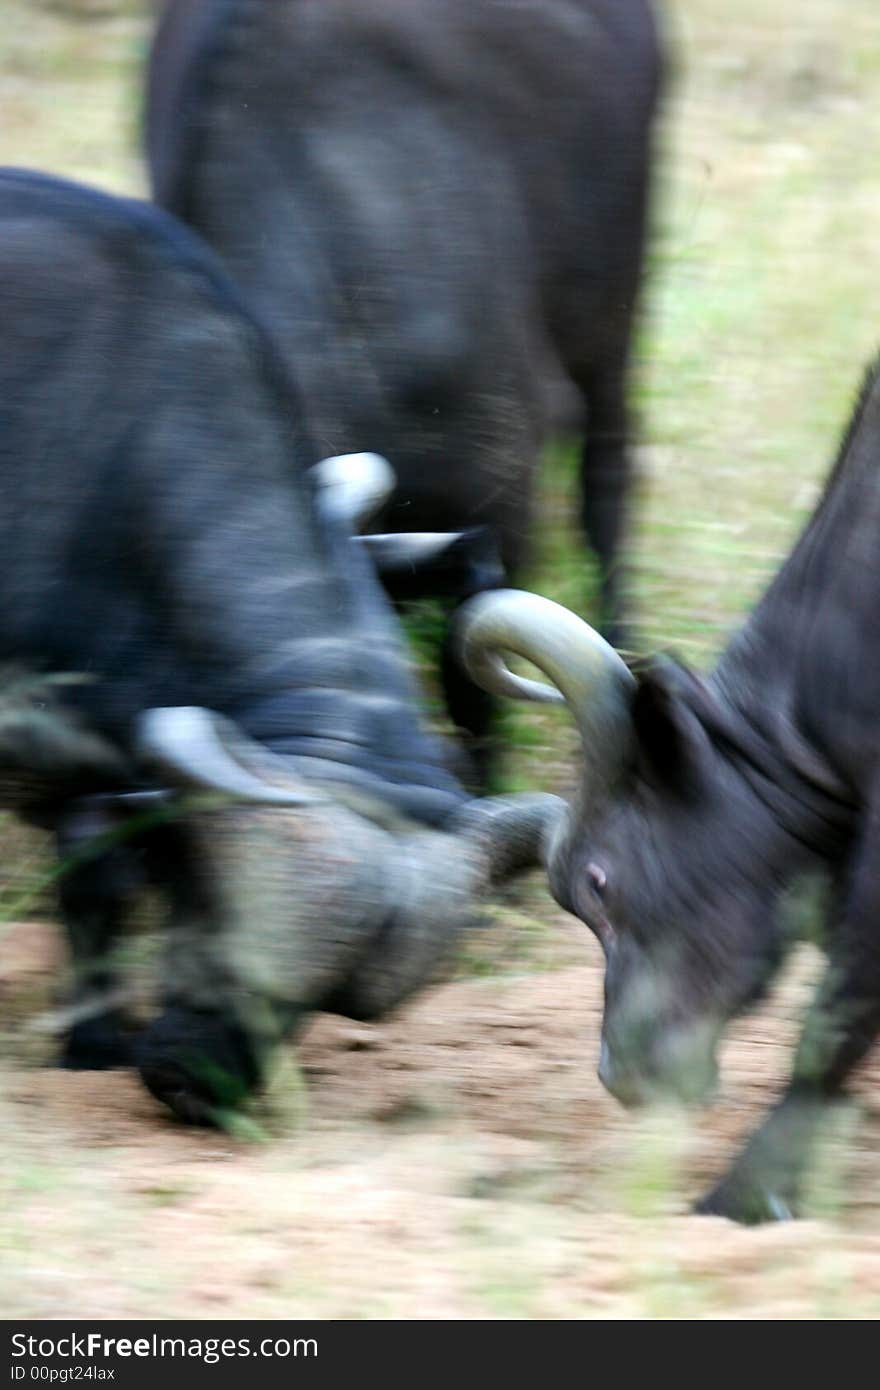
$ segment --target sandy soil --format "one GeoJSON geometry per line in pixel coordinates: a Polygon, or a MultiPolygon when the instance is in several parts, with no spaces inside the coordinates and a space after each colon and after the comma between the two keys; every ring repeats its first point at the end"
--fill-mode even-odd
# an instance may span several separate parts
{"type": "Polygon", "coordinates": [[[370,1028],[326,1016],[316,1020],[298,1053],[285,1058],[249,1140],[189,1131],[170,1124],[129,1073],[67,1075],[45,1064],[51,1043],[44,1031],[59,949],[54,928],[33,923],[12,927],[4,945],[0,998],[19,1038],[3,1068],[4,1196],[0,1243],[4,1255],[0,1305],[6,1317],[253,1317],[872,1316],[880,1310],[880,1058],[864,1079],[862,1100],[824,1156],[815,1219],[754,1231],[686,1215],[688,1203],[723,1163],[778,1087],[815,962],[803,951],[762,1013],[739,1027],[726,1048],[723,1091],[716,1106],[686,1126],[680,1116],[628,1116],[603,1094],[594,1074],[602,978],[596,950],[559,917],[555,932],[559,952],[580,962],[536,973],[461,979],[435,990],[386,1026],[370,1028]]]}

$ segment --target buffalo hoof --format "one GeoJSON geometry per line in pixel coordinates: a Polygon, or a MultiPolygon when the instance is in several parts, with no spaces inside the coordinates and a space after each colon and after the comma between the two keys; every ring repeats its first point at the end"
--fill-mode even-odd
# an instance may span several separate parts
{"type": "Polygon", "coordinates": [[[71,1070],[105,1070],[130,1067],[134,1065],[134,1036],[131,1024],[118,1014],[109,1014],[77,1022],[64,1038],[57,1064],[61,1068],[71,1070]]]}
{"type": "Polygon", "coordinates": [[[795,1219],[797,1212],[796,1198],[791,1194],[734,1179],[725,1179],[693,1208],[694,1214],[720,1216],[744,1225],[756,1225],[795,1219]]]}
{"type": "Polygon", "coordinates": [[[261,1083],[262,1073],[251,1041],[235,1023],[220,1016],[174,1008],[168,1010],[141,1035],[137,1051],[137,1065],[145,1085],[154,1096],[169,1108],[178,1120],[186,1124],[221,1127],[224,1115],[239,1106],[261,1083]]]}

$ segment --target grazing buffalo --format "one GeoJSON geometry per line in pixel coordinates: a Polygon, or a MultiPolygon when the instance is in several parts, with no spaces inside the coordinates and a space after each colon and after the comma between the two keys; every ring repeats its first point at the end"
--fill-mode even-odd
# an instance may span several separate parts
{"type": "Polygon", "coordinates": [[[600,1077],[625,1105],[665,1092],[698,1098],[714,1085],[716,1044],[726,1023],[758,999],[779,963],[785,942],[779,899],[796,874],[818,866],[828,871],[833,897],[823,925],[828,967],[807,1017],[786,1093],[700,1210],[754,1222],[791,1213],[798,1207],[812,1141],[826,1111],[872,1044],[880,1025],[880,656],[880,363],[870,373],[823,498],[790,557],[711,675],[703,679],[670,660],[655,662],[635,678],[612,649],[571,613],[539,598],[509,591],[474,599],[463,621],[464,652],[472,674],[496,691],[527,698],[566,698],[579,725],[584,751],[584,778],[571,810],[544,845],[551,886],[559,902],[591,926],[606,953],[606,979],[600,1077]],[[504,652],[520,652],[551,677],[557,690],[513,676],[502,662],[504,652]]]}
{"type": "Polygon", "coordinates": [[[261,1083],[272,1050],[311,1009],[324,1007],[366,1018],[380,1014],[428,980],[489,881],[532,859],[553,799],[471,801],[445,768],[439,747],[422,729],[396,623],[368,559],[350,537],[352,522],[381,493],[383,463],[372,457],[318,461],[314,442],[305,429],[295,382],[205,246],[161,211],[41,176],[0,170],[0,659],[6,688],[0,704],[0,792],[4,804],[57,831],[69,868],[60,890],[79,980],[77,1000],[93,1016],[72,1030],[66,1060],[78,1066],[122,1061],[108,957],[140,865],[164,896],[169,916],[162,1008],[140,1041],[137,1053],[144,1082],[182,1118],[205,1121],[261,1083]],[[138,852],[120,846],[118,817],[133,806],[138,852]]]}
{"type": "MultiPolygon", "coordinates": [[[[644,239],[652,122],[660,71],[657,33],[647,0],[169,0],[155,41],[149,75],[148,150],[155,199],[209,240],[274,331],[300,382],[308,424],[324,454],[371,448],[391,459],[399,485],[379,524],[389,531],[447,531],[483,523],[495,529],[509,583],[525,559],[536,465],[547,427],[545,382],[560,375],[570,378],[583,398],[589,425],[581,460],[582,524],[601,566],[607,620],[619,614],[617,556],[629,473],[625,381],[644,239]]],[[[491,702],[466,679],[447,641],[442,672],[451,717],[473,736],[473,751],[484,776],[491,702]]],[[[419,575],[425,592],[436,592],[437,578],[427,566],[419,575]]]]}

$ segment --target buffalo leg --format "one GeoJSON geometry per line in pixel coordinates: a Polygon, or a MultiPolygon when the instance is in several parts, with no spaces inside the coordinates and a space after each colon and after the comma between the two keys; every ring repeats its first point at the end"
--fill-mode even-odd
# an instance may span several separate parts
{"type": "Polygon", "coordinates": [[[494,760],[493,729],[497,706],[493,697],[474,684],[465,670],[458,655],[455,627],[455,612],[452,611],[444,635],[441,659],[441,676],[445,702],[449,716],[455,726],[464,736],[464,748],[470,763],[470,776],[464,779],[472,783],[475,791],[484,792],[491,790],[494,760]]]}
{"type": "Polygon", "coordinates": [[[880,1031],[880,955],[876,943],[876,925],[880,908],[880,882],[877,877],[879,820],[874,816],[874,834],[867,839],[851,883],[849,899],[829,955],[829,965],[806,1018],[791,1080],[785,1094],[718,1186],[697,1207],[698,1212],[724,1215],[749,1224],[797,1214],[813,1148],[854,1067],[864,1058],[880,1031]]]}
{"type": "Polygon", "coordinates": [[[601,623],[604,633],[612,644],[620,644],[624,617],[619,552],[624,529],[631,468],[628,446],[628,421],[625,397],[625,371],[622,363],[595,369],[580,381],[588,406],[587,435],[581,458],[581,520],[585,535],[598,560],[601,586],[601,623]]]}
{"type": "Polygon", "coordinates": [[[59,880],[59,900],[71,953],[73,981],[70,1003],[73,1020],[61,1046],[60,1065],[70,1069],[105,1069],[132,1064],[129,1039],[131,1029],[118,1003],[119,988],[112,957],[132,895],[141,880],[134,851],[122,847],[92,858],[80,859],[85,828],[77,816],[60,828],[57,838],[61,861],[72,860],[59,880]]]}
{"type": "Polygon", "coordinates": [[[455,629],[456,612],[461,603],[478,594],[510,583],[494,528],[485,525],[450,534],[446,545],[438,548],[424,561],[406,551],[406,537],[362,537],[364,544],[371,542],[379,573],[391,596],[398,602],[428,594],[442,596],[451,606],[444,615],[444,631],[441,649],[441,679],[446,707],[453,725],[461,732],[469,765],[463,780],[470,780],[479,792],[489,789],[493,753],[491,732],[495,709],[494,699],[471,681],[458,656],[455,629]],[[377,550],[376,541],[384,541],[385,553],[377,550]]]}
{"type": "Polygon", "coordinates": [[[769,1221],[791,1219],[798,1214],[811,1155],[832,1101],[819,1087],[798,1084],[792,1081],[784,1096],[750,1140],[725,1177],[694,1208],[700,1214],[724,1216],[744,1224],[757,1224],[769,1221]]]}
{"type": "MultiPolygon", "coordinates": [[[[153,835],[152,856],[162,867],[162,885],[170,910],[165,939],[161,1011],[138,1037],[136,1062],[146,1088],[185,1124],[215,1125],[264,1083],[268,1056],[283,1036],[293,1034],[299,1012],[276,1002],[260,975],[266,948],[259,940],[263,915],[273,920],[260,887],[263,876],[271,886],[272,858],[247,854],[247,812],[208,815],[206,828],[184,823],[166,827],[160,837],[153,835]],[[214,826],[230,819],[235,827],[240,818],[245,828],[225,842],[214,826]],[[251,868],[247,878],[236,858],[242,852],[251,868]]],[[[270,828],[278,812],[273,809],[267,821],[270,828]]]]}
{"type": "MultiPolygon", "coordinates": [[[[455,574],[452,592],[454,604],[447,616],[441,652],[441,678],[447,711],[459,733],[470,765],[464,778],[476,793],[484,794],[493,790],[497,743],[494,729],[497,719],[497,705],[495,699],[472,681],[459,657],[456,619],[459,606],[473,596],[507,586],[524,561],[525,543],[516,533],[516,526],[510,520],[495,527],[478,527],[462,534],[460,569],[455,574]],[[507,541],[502,555],[502,537],[507,541]]],[[[521,503],[522,514],[527,516],[529,508],[527,499],[521,503]]]]}

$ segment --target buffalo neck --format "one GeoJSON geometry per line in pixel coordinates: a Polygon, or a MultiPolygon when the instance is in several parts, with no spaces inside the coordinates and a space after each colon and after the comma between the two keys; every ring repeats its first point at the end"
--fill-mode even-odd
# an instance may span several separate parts
{"type": "Polygon", "coordinates": [[[794,548],[754,612],[723,654],[710,683],[733,715],[743,767],[757,789],[801,835],[833,859],[847,841],[854,813],[866,794],[876,766],[870,743],[866,754],[865,730],[873,728],[880,691],[880,660],[877,656],[876,629],[880,590],[880,385],[876,365],[869,373],[824,493],[794,548]]]}

